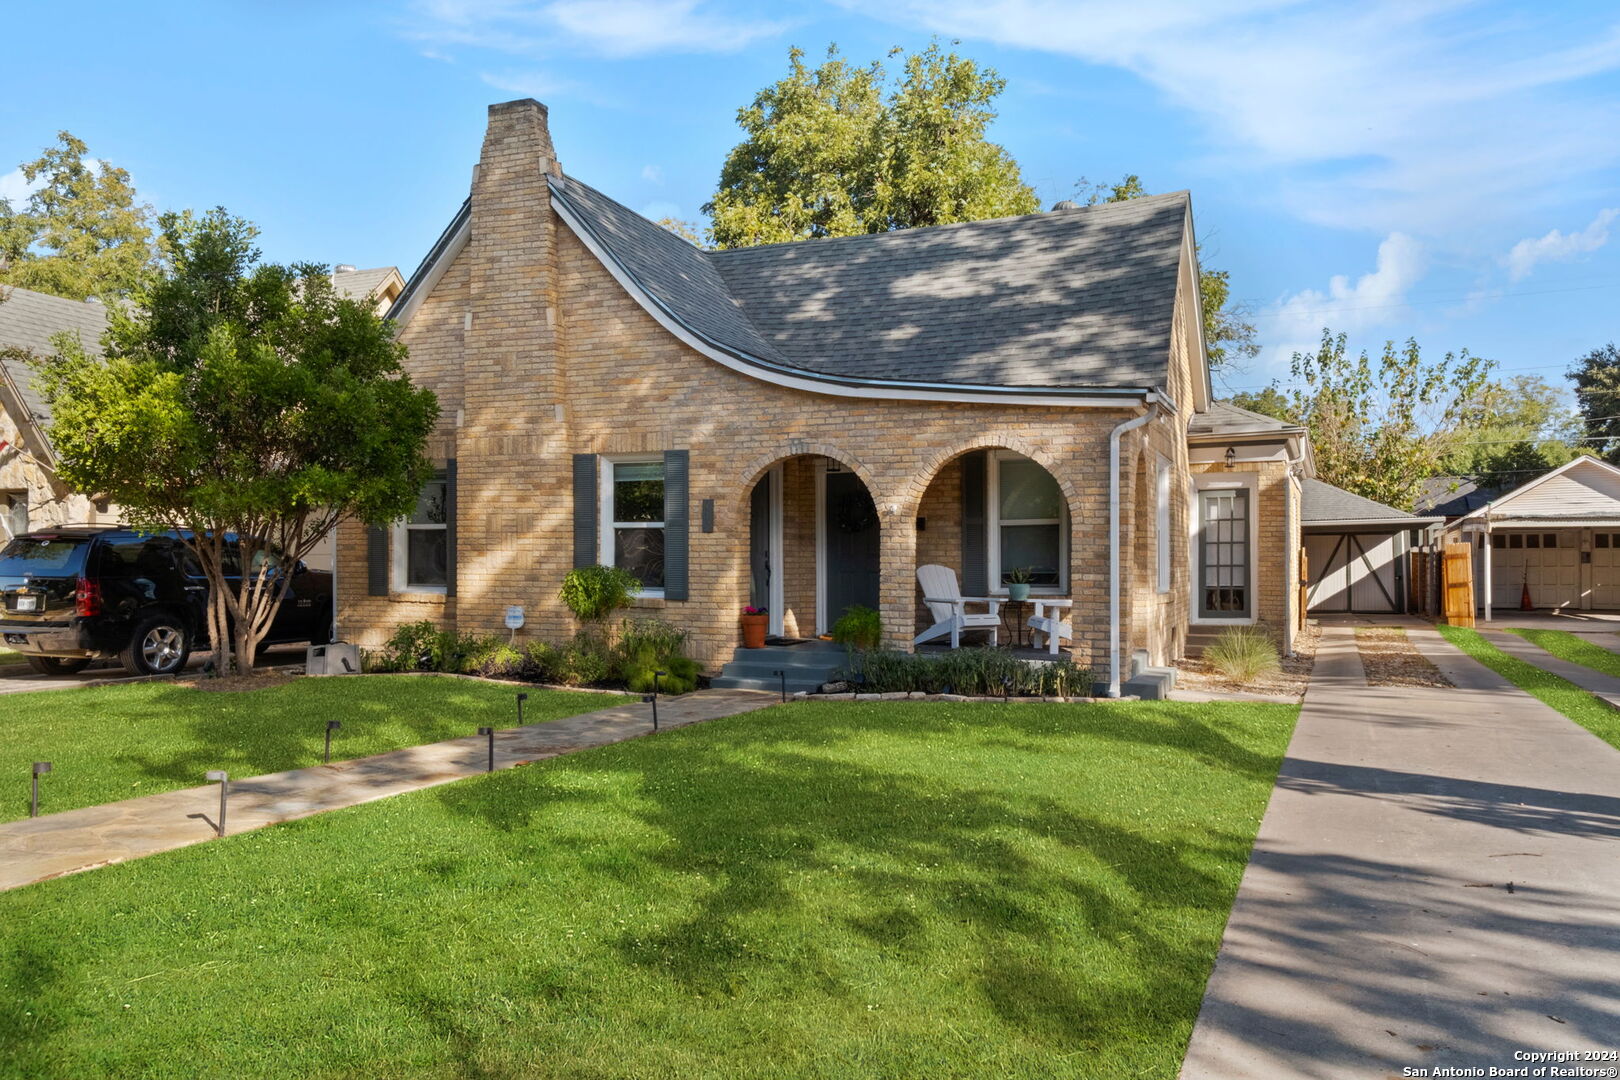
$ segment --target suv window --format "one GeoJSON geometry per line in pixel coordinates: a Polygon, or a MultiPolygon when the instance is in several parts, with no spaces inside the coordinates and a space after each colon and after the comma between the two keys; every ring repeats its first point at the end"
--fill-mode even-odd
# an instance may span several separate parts
{"type": "Polygon", "coordinates": [[[87,538],[51,537],[23,537],[12,540],[0,552],[0,576],[77,576],[82,572],[89,543],[87,538]]]}
{"type": "Polygon", "coordinates": [[[167,541],[161,538],[146,536],[117,536],[103,539],[99,547],[99,568],[101,573],[114,577],[139,577],[172,572],[173,564],[167,541]]]}

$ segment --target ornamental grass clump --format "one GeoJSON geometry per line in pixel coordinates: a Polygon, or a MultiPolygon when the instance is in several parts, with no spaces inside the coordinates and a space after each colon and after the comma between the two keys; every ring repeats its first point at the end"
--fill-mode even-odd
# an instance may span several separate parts
{"type": "Polygon", "coordinates": [[[1280,670],[1280,659],[1276,641],[1267,630],[1255,626],[1232,626],[1222,631],[1213,643],[1205,648],[1203,658],[1222,677],[1237,683],[1250,683],[1263,676],[1276,675],[1280,670]]]}

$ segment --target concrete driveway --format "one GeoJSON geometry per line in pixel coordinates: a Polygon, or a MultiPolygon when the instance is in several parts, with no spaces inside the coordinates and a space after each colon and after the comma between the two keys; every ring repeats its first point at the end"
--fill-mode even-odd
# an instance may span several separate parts
{"type": "MultiPolygon", "coordinates": [[[[145,680],[133,678],[116,661],[98,662],[82,672],[73,675],[53,676],[38,675],[25,664],[8,664],[0,668],[0,695],[42,690],[57,690],[92,685],[145,680]]],[[[279,666],[304,663],[307,647],[302,644],[269,646],[261,650],[257,659],[256,667],[279,666]]],[[[188,673],[199,673],[206,659],[207,653],[194,653],[187,665],[188,673]]]]}
{"type": "Polygon", "coordinates": [[[1351,627],[1326,628],[1304,707],[1241,886],[1181,1073],[1184,1080],[1353,1079],[1445,1074],[1435,1068],[1538,1068],[1518,1054],[1555,1051],[1620,1052],[1620,753],[1445,643],[1432,629],[1409,629],[1413,641],[1453,680],[1453,689],[1368,688],[1351,627]]]}

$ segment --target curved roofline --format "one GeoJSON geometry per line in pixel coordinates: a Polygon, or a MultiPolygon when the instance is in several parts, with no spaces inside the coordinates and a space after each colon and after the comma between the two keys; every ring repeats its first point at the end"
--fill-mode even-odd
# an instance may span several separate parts
{"type": "Polygon", "coordinates": [[[837,396],[968,402],[990,401],[1075,407],[1117,407],[1128,402],[1166,396],[1155,387],[1117,388],[1006,387],[970,384],[928,383],[889,379],[870,379],[822,374],[763,359],[723,345],[692,327],[650,293],[608,249],[581,214],[576,213],[558,184],[550,178],[554,208],[559,216],[623,288],[659,323],[690,347],[726,367],[777,385],[837,396]]]}

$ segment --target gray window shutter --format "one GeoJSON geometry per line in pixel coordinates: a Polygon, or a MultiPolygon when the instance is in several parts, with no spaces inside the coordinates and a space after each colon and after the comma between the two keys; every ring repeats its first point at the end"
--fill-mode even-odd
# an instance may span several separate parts
{"type": "Polygon", "coordinates": [[[689,553],[689,452],[684,450],[664,452],[664,594],[666,599],[684,601],[688,599],[689,553]]]}
{"type": "Polygon", "coordinates": [[[367,564],[367,588],[369,596],[387,596],[389,592],[389,530],[368,526],[366,542],[367,564]]]}
{"type": "Polygon", "coordinates": [[[990,591],[988,556],[987,467],[986,451],[975,451],[961,457],[962,515],[962,553],[961,582],[964,596],[988,596],[990,591]]]}
{"type": "Polygon", "coordinates": [[[457,548],[457,520],[458,514],[457,491],[457,460],[452,458],[447,461],[446,474],[446,536],[447,554],[446,577],[446,596],[456,596],[457,548]]]}
{"type": "Polygon", "coordinates": [[[598,460],[595,454],[574,454],[573,459],[574,515],[573,564],[576,568],[598,564],[598,460]]]}

